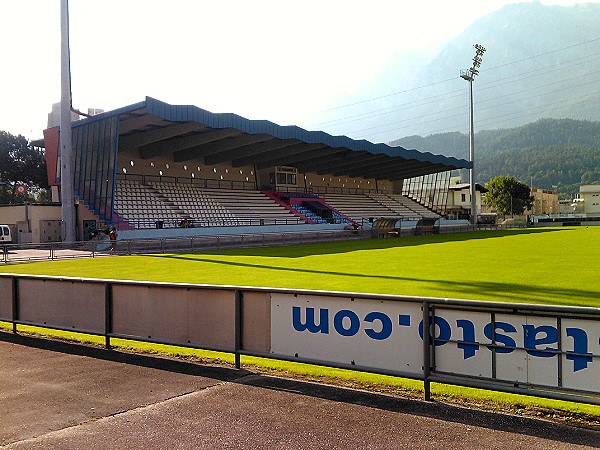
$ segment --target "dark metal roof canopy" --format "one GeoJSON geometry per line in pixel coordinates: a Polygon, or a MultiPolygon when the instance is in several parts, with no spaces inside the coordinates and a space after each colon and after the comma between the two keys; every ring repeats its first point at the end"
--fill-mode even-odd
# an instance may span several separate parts
{"type": "Polygon", "coordinates": [[[140,158],[145,159],[171,154],[176,162],[203,159],[206,164],[230,163],[235,167],[254,164],[260,169],[280,165],[294,166],[302,173],[312,172],[345,176],[397,180],[461,168],[470,168],[471,164],[466,160],[420,152],[362,140],[355,140],[345,136],[333,136],[320,131],[308,131],[296,126],[281,126],[268,121],[247,119],[231,113],[213,113],[194,106],[172,105],[147,97],[145,101],[76,122],[74,127],[117,115],[119,119],[119,151],[139,151],[140,158]]]}

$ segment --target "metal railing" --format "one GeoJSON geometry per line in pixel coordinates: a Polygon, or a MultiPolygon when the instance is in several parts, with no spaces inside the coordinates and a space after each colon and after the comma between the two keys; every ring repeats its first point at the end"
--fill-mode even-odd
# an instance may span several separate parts
{"type": "MultiPolygon", "coordinates": [[[[134,180],[146,185],[152,182],[164,182],[196,186],[201,188],[212,189],[229,189],[260,190],[262,187],[257,187],[255,181],[231,180],[223,180],[218,178],[182,177],[159,175],[129,174],[117,173],[117,180],[134,180]]],[[[357,194],[380,193],[391,193],[391,190],[373,188],[343,187],[322,185],[298,186],[292,186],[278,185],[276,191],[281,192],[308,193],[323,194],[357,194]]],[[[272,185],[267,187],[272,190],[272,185]]]]}
{"type": "Polygon", "coordinates": [[[319,242],[329,242],[370,238],[369,232],[361,230],[321,230],[317,231],[304,231],[269,233],[239,234],[162,238],[140,239],[131,240],[123,239],[117,240],[113,250],[108,239],[84,241],[71,243],[55,242],[39,244],[12,244],[0,246],[0,263],[13,263],[33,261],[41,261],[119,255],[127,255],[172,252],[193,252],[202,250],[269,246],[288,245],[319,242]]]}
{"type": "MultiPolygon", "coordinates": [[[[272,233],[255,233],[182,237],[118,240],[114,251],[110,253],[110,243],[108,239],[83,241],[68,243],[60,242],[12,244],[0,245],[0,263],[11,263],[33,261],[38,261],[107,256],[111,254],[124,255],[165,252],[184,252],[211,249],[253,247],[300,244],[314,242],[327,242],[362,239],[377,237],[378,233],[373,234],[368,219],[363,219],[362,229],[354,230],[335,230],[299,231],[272,233]]],[[[478,231],[495,231],[526,227],[526,225],[469,225],[439,227],[439,234],[447,234],[478,231]]],[[[399,237],[408,237],[414,235],[415,228],[406,227],[399,230],[395,235],[399,237]]]]}
{"type": "Polygon", "coordinates": [[[111,347],[111,339],[116,338],[228,352],[235,355],[236,367],[240,368],[240,355],[247,355],[411,378],[424,381],[425,399],[431,399],[430,383],[435,382],[600,405],[600,391],[596,376],[600,362],[600,310],[596,308],[567,307],[326,291],[93,279],[6,274],[0,274],[0,320],[12,323],[12,332],[17,333],[19,324],[104,336],[107,349],[111,347]],[[151,303],[153,315],[142,314],[151,303]]]}
{"type": "Polygon", "coordinates": [[[81,241],[69,243],[57,242],[39,243],[14,244],[4,245],[0,247],[0,263],[6,263],[36,261],[42,261],[79,258],[105,256],[109,254],[108,251],[104,251],[108,246],[108,241],[100,241],[93,240],[89,241],[81,241]]]}
{"type": "Polygon", "coordinates": [[[195,186],[200,188],[211,189],[230,189],[255,190],[256,188],[254,181],[232,180],[225,180],[209,178],[203,178],[179,177],[159,175],[127,174],[117,174],[117,180],[134,180],[139,182],[142,184],[148,184],[152,182],[157,182],[170,183],[195,186]]]}
{"type": "Polygon", "coordinates": [[[127,220],[122,218],[114,224],[119,229],[125,229],[129,228],[138,229],[188,228],[227,227],[256,226],[289,225],[294,225],[305,224],[305,221],[298,217],[288,218],[229,218],[224,217],[210,219],[198,218],[185,219],[189,225],[183,227],[181,218],[173,219],[163,219],[161,218],[149,219],[127,220]]]}

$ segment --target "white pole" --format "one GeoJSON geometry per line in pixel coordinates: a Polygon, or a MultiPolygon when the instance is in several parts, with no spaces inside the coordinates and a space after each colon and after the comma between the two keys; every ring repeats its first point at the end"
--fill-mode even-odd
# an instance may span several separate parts
{"type": "Polygon", "coordinates": [[[69,36],[68,0],[61,0],[61,106],[60,135],[61,177],[62,230],[62,240],[66,242],[73,242],[76,240],[75,231],[75,213],[73,187],[72,160],[71,112],[71,86],[70,71],[69,36]]]}
{"type": "Polygon", "coordinates": [[[473,84],[474,78],[479,72],[478,68],[480,67],[482,60],[482,55],[485,53],[486,49],[479,44],[475,44],[476,54],[473,60],[473,64],[471,68],[461,72],[461,77],[469,82],[470,90],[470,156],[471,168],[469,172],[470,178],[470,183],[471,203],[470,207],[471,217],[471,224],[476,226],[477,222],[476,186],[475,175],[474,146],[474,113],[473,90],[473,84]]]}
{"type": "Polygon", "coordinates": [[[472,166],[469,172],[470,176],[471,205],[471,223],[475,226],[477,223],[477,214],[476,197],[475,164],[474,151],[475,153],[474,134],[474,126],[473,95],[473,77],[471,77],[469,81],[470,89],[470,161],[472,166]]]}

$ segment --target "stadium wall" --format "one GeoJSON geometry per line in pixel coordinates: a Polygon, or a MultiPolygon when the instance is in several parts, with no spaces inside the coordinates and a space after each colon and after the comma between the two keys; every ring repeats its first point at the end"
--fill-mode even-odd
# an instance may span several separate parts
{"type": "MultiPolygon", "coordinates": [[[[118,167],[117,172],[118,176],[129,175],[139,175],[157,177],[163,177],[163,181],[172,181],[171,178],[215,179],[216,180],[255,183],[254,189],[260,189],[269,184],[269,175],[275,168],[259,169],[257,175],[253,166],[234,167],[230,164],[220,164],[206,165],[203,161],[193,160],[183,162],[174,162],[172,157],[166,155],[143,160],[134,152],[127,152],[118,154],[118,167]]],[[[402,189],[402,181],[378,180],[371,178],[336,176],[332,174],[311,173],[298,173],[296,188],[301,191],[319,188],[357,189],[371,191],[400,193],[402,189]]]]}
{"type": "Polygon", "coordinates": [[[245,235],[269,233],[279,233],[308,231],[331,230],[344,230],[344,224],[299,224],[297,225],[256,226],[216,227],[184,228],[174,228],[131,230],[125,230],[119,231],[119,239],[129,240],[142,239],[176,238],[200,236],[237,235],[245,235]]]}
{"type": "Polygon", "coordinates": [[[200,161],[174,162],[172,157],[167,156],[157,157],[149,159],[142,159],[132,153],[119,154],[117,174],[132,174],[159,177],[164,177],[164,181],[170,181],[169,178],[193,178],[216,179],[245,182],[254,182],[254,168],[251,166],[237,167],[235,168],[230,165],[224,164],[207,165],[200,161]]]}

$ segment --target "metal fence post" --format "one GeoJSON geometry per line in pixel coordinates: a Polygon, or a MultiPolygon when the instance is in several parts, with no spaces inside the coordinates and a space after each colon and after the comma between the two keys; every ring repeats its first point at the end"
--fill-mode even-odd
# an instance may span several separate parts
{"type": "Polygon", "coordinates": [[[497,375],[497,363],[496,340],[496,319],[495,317],[496,315],[493,311],[490,315],[490,322],[492,325],[492,331],[491,348],[492,352],[491,369],[492,378],[495,379],[497,375]]]}
{"type": "Polygon", "coordinates": [[[110,334],[112,334],[113,328],[112,330],[113,304],[113,300],[112,283],[106,283],[105,286],[105,346],[106,350],[111,348],[110,334]]]}
{"type": "Polygon", "coordinates": [[[241,369],[240,351],[242,347],[242,305],[243,293],[239,290],[235,290],[235,365],[236,369],[241,369]]]}
{"type": "Polygon", "coordinates": [[[562,388],[563,384],[563,343],[562,334],[563,328],[562,324],[562,320],[559,316],[557,319],[558,341],[557,345],[558,345],[557,359],[558,367],[558,374],[557,385],[562,388]]]}
{"type": "Polygon", "coordinates": [[[424,397],[425,401],[431,401],[431,393],[429,377],[430,376],[431,356],[430,352],[431,352],[430,309],[429,302],[425,301],[423,303],[423,366],[424,388],[424,397]]]}
{"type": "Polygon", "coordinates": [[[19,286],[17,277],[13,277],[12,280],[12,331],[15,335],[17,332],[17,323],[16,323],[19,319],[19,286]]]}

